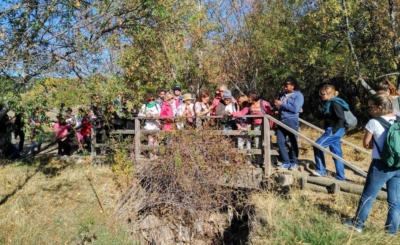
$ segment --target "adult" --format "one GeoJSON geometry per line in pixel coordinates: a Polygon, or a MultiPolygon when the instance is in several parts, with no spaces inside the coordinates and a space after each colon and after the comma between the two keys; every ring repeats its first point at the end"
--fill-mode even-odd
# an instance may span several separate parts
{"type": "Polygon", "coordinates": [[[392,83],[388,80],[384,80],[378,84],[377,91],[378,92],[383,92],[387,94],[388,94],[392,101],[393,111],[394,114],[398,116],[400,116],[400,93],[392,83]]]}
{"type": "MultiPolygon", "coordinates": [[[[248,94],[248,105],[241,110],[233,113],[228,111],[228,114],[232,115],[234,118],[246,115],[262,115],[267,114],[273,116],[272,108],[269,102],[262,100],[258,91],[250,91],[248,94]]],[[[251,119],[251,129],[255,131],[260,131],[263,133],[263,117],[256,117],[251,119]]],[[[254,137],[254,143],[255,149],[261,149],[261,138],[257,136],[258,137],[254,137]]],[[[257,155],[257,164],[262,166],[263,162],[262,155],[257,155]]]]}
{"type": "MultiPolygon", "coordinates": [[[[160,130],[161,125],[158,119],[154,119],[153,117],[159,117],[161,109],[161,108],[158,107],[157,103],[156,103],[153,95],[149,94],[148,93],[145,97],[145,99],[146,103],[142,105],[141,109],[138,115],[140,117],[146,117],[144,128],[146,130],[160,130]]],[[[155,145],[159,145],[156,134],[149,134],[148,137],[148,145],[152,146],[155,145]]],[[[150,159],[154,160],[158,157],[154,154],[156,150],[153,150],[149,155],[150,159]]]]}
{"type": "Polygon", "coordinates": [[[30,139],[31,143],[30,150],[31,154],[39,153],[41,149],[41,146],[43,142],[44,138],[44,131],[42,127],[43,123],[45,122],[46,118],[44,111],[41,111],[39,107],[36,107],[32,115],[29,117],[28,124],[30,128],[30,139]],[[35,152],[35,147],[37,147],[37,152],[35,152]]]}
{"type": "MultiPolygon", "coordinates": [[[[174,96],[169,92],[168,91],[164,97],[164,100],[162,105],[160,113],[160,117],[173,117],[174,115],[172,104],[174,104],[174,96]]],[[[162,130],[167,131],[175,129],[173,127],[174,118],[165,118],[167,119],[163,119],[164,124],[163,122],[162,130]]]]}
{"type": "Polygon", "coordinates": [[[19,152],[22,152],[23,150],[24,143],[25,139],[25,134],[24,130],[26,122],[25,121],[25,114],[22,110],[21,112],[18,112],[15,117],[14,130],[15,130],[14,133],[15,138],[19,137],[19,141],[18,148],[19,152]]]}
{"type": "Polygon", "coordinates": [[[365,132],[363,140],[363,146],[368,149],[372,149],[372,161],[368,171],[365,185],[360,199],[355,217],[344,221],[344,225],[358,232],[362,232],[364,224],[367,219],[373,203],[382,187],[386,183],[387,192],[388,212],[385,227],[387,234],[392,235],[396,235],[398,231],[400,220],[400,188],[400,169],[386,166],[388,165],[384,162],[388,159],[382,159],[379,153],[382,149],[388,132],[388,128],[382,125],[378,120],[384,120],[387,124],[391,124],[397,119],[393,112],[393,108],[391,98],[386,94],[383,93],[373,94],[369,102],[370,113],[373,119],[370,119],[365,127],[365,132]]]}
{"type": "MultiPolygon", "coordinates": [[[[341,146],[341,139],[345,132],[345,125],[344,110],[349,110],[348,104],[342,99],[338,97],[338,93],[332,85],[324,85],[319,92],[321,99],[325,102],[323,108],[325,131],[321,137],[315,142],[319,145],[325,148],[329,146],[331,152],[342,158],[343,156],[341,146]]],[[[327,175],[325,160],[323,151],[313,146],[316,166],[316,170],[311,174],[319,177],[327,175]]],[[[336,169],[336,174],[335,178],[339,180],[345,180],[344,165],[341,161],[334,158],[334,161],[336,169]]]]}
{"type": "Polygon", "coordinates": [[[212,104],[210,107],[209,103],[210,99],[210,95],[208,92],[204,91],[203,91],[198,98],[194,106],[195,110],[195,115],[197,116],[196,121],[196,126],[199,130],[200,129],[208,122],[208,119],[204,118],[199,118],[202,116],[210,116],[210,112],[214,109],[214,106],[212,104]]]}
{"type": "Polygon", "coordinates": [[[179,106],[177,110],[177,116],[187,117],[182,119],[176,124],[178,129],[182,129],[186,126],[185,125],[191,128],[194,126],[194,121],[192,117],[190,117],[195,115],[194,108],[193,99],[191,94],[187,93],[183,95],[183,99],[184,103],[179,106]]]}
{"type": "MultiPolygon", "coordinates": [[[[237,103],[233,101],[233,97],[232,94],[230,90],[225,90],[222,96],[222,101],[220,101],[216,109],[216,115],[219,116],[229,116],[238,111],[239,108],[237,103]]],[[[233,130],[237,129],[236,123],[235,119],[234,119],[230,117],[225,117],[220,121],[223,125],[223,130],[233,130]]]]}
{"type": "Polygon", "coordinates": [[[179,106],[179,105],[183,104],[183,98],[181,94],[181,86],[178,84],[176,84],[173,89],[174,91],[174,102],[176,103],[174,103],[176,110],[179,106]]]}
{"type": "Polygon", "coordinates": [[[160,89],[159,92],[159,96],[156,101],[156,102],[161,109],[162,104],[164,100],[164,97],[167,91],[166,89],[160,89]]]}
{"type": "MultiPolygon", "coordinates": [[[[279,99],[274,101],[274,104],[279,113],[278,117],[281,122],[290,128],[298,132],[299,128],[299,115],[301,111],[302,107],[304,103],[304,96],[300,91],[300,87],[298,81],[293,77],[287,77],[283,83],[283,93],[280,94],[279,99]]],[[[277,168],[282,168],[289,169],[297,167],[297,160],[299,151],[298,148],[298,141],[296,135],[290,132],[284,128],[280,126],[278,126],[276,131],[277,135],[277,142],[280,156],[282,160],[282,165],[277,168]],[[288,137],[290,144],[288,144],[288,152],[286,146],[286,140],[288,137]]]]}

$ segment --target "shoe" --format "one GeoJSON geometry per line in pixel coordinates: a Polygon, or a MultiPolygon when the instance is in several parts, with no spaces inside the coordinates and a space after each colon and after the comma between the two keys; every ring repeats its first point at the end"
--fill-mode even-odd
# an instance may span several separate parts
{"type": "Polygon", "coordinates": [[[251,160],[249,160],[245,162],[245,165],[252,165],[252,164],[251,160]]]}
{"type": "Polygon", "coordinates": [[[289,163],[285,164],[283,164],[277,167],[279,169],[289,169],[291,166],[291,164],[289,163]]]}
{"type": "Polygon", "coordinates": [[[319,173],[315,171],[311,173],[312,176],[319,177],[325,177],[326,175],[319,174],[319,173]]]}
{"type": "Polygon", "coordinates": [[[297,169],[298,168],[298,164],[294,163],[291,163],[289,169],[288,167],[289,170],[293,169],[297,169]]]}
{"type": "Polygon", "coordinates": [[[351,219],[348,219],[344,221],[343,224],[347,227],[354,230],[355,231],[359,233],[363,232],[362,231],[362,228],[361,227],[357,227],[354,223],[355,222],[351,219]]]}

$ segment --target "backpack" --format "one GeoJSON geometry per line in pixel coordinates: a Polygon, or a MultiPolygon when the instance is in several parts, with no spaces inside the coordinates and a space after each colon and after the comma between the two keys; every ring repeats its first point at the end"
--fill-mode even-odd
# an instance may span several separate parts
{"type": "Polygon", "coordinates": [[[385,139],[382,151],[379,148],[375,140],[373,140],[378,150],[380,156],[383,161],[389,167],[400,168],[400,143],[399,145],[400,139],[400,117],[396,115],[396,121],[392,124],[391,124],[381,117],[375,118],[381,125],[388,129],[387,135],[385,139]]]}
{"type": "Polygon", "coordinates": [[[355,127],[356,126],[358,121],[357,120],[357,119],[352,113],[350,110],[346,111],[345,109],[344,113],[345,121],[344,125],[346,129],[353,127],[355,127]]]}

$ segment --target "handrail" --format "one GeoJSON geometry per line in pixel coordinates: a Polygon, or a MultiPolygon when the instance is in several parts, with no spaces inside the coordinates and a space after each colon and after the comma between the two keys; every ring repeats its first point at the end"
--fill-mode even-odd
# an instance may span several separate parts
{"type": "MultiPolygon", "coordinates": [[[[341,139],[341,143],[342,142],[353,147],[362,152],[370,155],[372,153],[368,151],[363,148],[360,147],[350,142],[343,139],[341,139]]],[[[310,127],[315,129],[321,132],[325,132],[324,130],[308,122],[303,119],[299,118],[299,121],[305,124],[310,127]]]]}
{"type": "Polygon", "coordinates": [[[357,173],[365,177],[367,176],[367,173],[364,171],[355,166],[346,160],[327,150],[305,136],[304,136],[291,128],[287,126],[277,119],[273,118],[274,117],[267,115],[263,115],[266,117],[270,120],[274,121],[274,122],[288,131],[296,135],[304,140],[308,143],[321,150],[325,153],[342,162],[347,167],[357,173]]]}

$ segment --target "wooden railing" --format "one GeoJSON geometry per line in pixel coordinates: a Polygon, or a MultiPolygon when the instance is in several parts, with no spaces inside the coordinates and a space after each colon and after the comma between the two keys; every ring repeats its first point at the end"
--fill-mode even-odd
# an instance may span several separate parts
{"type": "MultiPolygon", "coordinates": [[[[261,136],[261,149],[254,149],[250,152],[254,154],[263,154],[264,177],[270,177],[272,168],[273,168],[272,163],[271,156],[279,155],[277,151],[271,149],[271,136],[275,132],[270,130],[269,121],[271,120],[276,124],[289,131],[313,146],[321,150],[328,155],[332,156],[334,158],[343,162],[346,167],[359,174],[364,177],[366,177],[366,172],[353,165],[353,164],[342,158],[334,154],[317,144],[312,140],[289,127],[270,115],[246,115],[242,117],[252,118],[256,117],[257,118],[263,117],[263,127],[262,131],[256,131],[250,130],[247,134],[240,130],[207,130],[207,131],[222,135],[238,136],[243,135],[261,136]]],[[[139,160],[142,149],[150,149],[157,146],[146,146],[141,144],[141,135],[153,134],[161,131],[158,130],[145,130],[140,128],[140,120],[147,119],[142,117],[134,117],[135,130],[113,130],[109,132],[111,134],[134,135],[134,153],[136,162],[139,160]]],[[[96,155],[96,147],[100,145],[96,143],[96,131],[92,126],[92,133],[91,137],[92,143],[92,160],[96,155]]],[[[150,119],[166,119],[168,118],[181,119],[186,117],[153,117],[150,119]]],[[[323,131],[315,126],[301,119],[299,120],[304,123],[305,123],[309,126],[311,125],[316,128],[323,131]]],[[[199,118],[223,118],[220,116],[214,116],[204,117],[199,118]]],[[[345,142],[364,151],[366,151],[348,142],[345,142]]],[[[245,153],[247,150],[241,150],[240,153],[245,153]]],[[[182,129],[180,130],[184,131],[186,130],[182,129]]],[[[168,132],[167,130],[162,132],[168,132]]]]}

